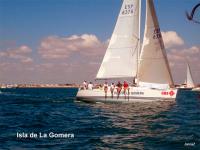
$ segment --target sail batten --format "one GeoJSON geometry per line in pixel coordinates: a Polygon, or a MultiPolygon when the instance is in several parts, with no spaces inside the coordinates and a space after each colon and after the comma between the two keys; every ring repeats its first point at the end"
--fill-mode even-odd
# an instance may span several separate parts
{"type": "Polygon", "coordinates": [[[146,82],[148,86],[151,82],[151,84],[164,85],[168,85],[170,86],[174,84],[173,81],[168,62],[162,37],[161,33],[153,2],[153,0],[146,0],[146,13],[145,28],[143,40],[143,43],[140,57],[139,70],[138,76],[140,84],[147,85],[145,84],[146,82]]]}
{"type": "Polygon", "coordinates": [[[107,49],[101,65],[96,77],[98,79],[114,78],[119,77],[121,78],[126,77],[132,77],[136,76],[137,70],[137,54],[139,46],[138,47],[139,39],[139,22],[140,0],[124,0],[118,17],[117,22],[107,49]]]}

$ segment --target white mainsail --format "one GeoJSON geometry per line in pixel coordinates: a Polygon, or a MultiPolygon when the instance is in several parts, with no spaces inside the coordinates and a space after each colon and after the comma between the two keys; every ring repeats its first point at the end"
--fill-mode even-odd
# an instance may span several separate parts
{"type": "Polygon", "coordinates": [[[96,77],[98,79],[119,78],[132,77],[136,76],[137,70],[138,53],[138,49],[140,46],[140,14],[141,6],[140,4],[141,0],[124,0],[118,18],[117,22],[104,58],[96,77]]]}
{"type": "Polygon", "coordinates": [[[195,87],[194,82],[192,77],[191,70],[188,62],[187,64],[187,74],[186,83],[187,87],[195,87]]]}
{"type": "Polygon", "coordinates": [[[165,50],[163,41],[159,26],[159,25],[155,11],[153,0],[146,0],[146,16],[145,27],[143,43],[140,57],[139,72],[138,77],[140,86],[148,86],[158,88],[166,88],[171,85],[173,85],[173,81],[172,76],[170,71],[166,53],[165,50]]]}

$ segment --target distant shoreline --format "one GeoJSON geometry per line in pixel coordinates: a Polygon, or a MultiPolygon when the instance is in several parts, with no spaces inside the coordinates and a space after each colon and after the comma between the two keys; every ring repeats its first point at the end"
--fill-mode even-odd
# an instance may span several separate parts
{"type": "MultiPolygon", "coordinates": [[[[75,87],[71,86],[73,87],[16,87],[16,89],[25,88],[78,88],[80,87],[75,87]]],[[[14,88],[13,87],[13,89],[14,89],[14,88]]]]}
{"type": "Polygon", "coordinates": [[[0,89],[7,89],[22,88],[79,88],[80,86],[81,85],[73,84],[6,84],[8,85],[4,84],[2,85],[0,85],[0,89]]]}

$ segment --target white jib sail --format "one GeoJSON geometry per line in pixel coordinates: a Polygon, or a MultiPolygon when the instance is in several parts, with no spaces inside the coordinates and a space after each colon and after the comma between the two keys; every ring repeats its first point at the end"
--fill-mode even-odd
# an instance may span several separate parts
{"type": "Polygon", "coordinates": [[[117,22],[108,47],[105,54],[104,58],[96,77],[98,79],[119,78],[132,77],[136,76],[137,68],[137,54],[139,46],[140,41],[139,36],[139,29],[140,7],[140,0],[124,0],[118,17],[117,22]]]}
{"type": "Polygon", "coordinates": [[[192,76],[190,67],[188,63],[187,64],[187,77],[186,81],[187,87],[194,87],[195,86],[194,83],[192,76]]]}
{"type": "Polygon", "coordinates": [[[146,0],[146,16],[145,27],[143,43],[140,57],[139,72],[138,76],[139,80],[139,85],[142,86],[146,86],[156,88],[166,88],[170,85],[173,85],[173,81],[170,70],[164,45],[162,37],[159,26],[158,20],[155,11],[153,0],[146,0]]]}

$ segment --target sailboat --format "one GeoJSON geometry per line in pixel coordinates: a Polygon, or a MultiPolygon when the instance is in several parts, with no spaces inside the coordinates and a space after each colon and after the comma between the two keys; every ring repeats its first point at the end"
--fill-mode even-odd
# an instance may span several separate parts
{"type": "Polygon", "coordinates": [[[187,61],[187,72],[186,85],[186,89],[189,89],[193,91],[199,91],[200,93],[200,87],[195,87],[194,81],[192,75],[189,63],[187,61]]]}
{"type": "Polygon", "coordinates": [[[194,88],[195,87],[194,82],[191,71],[190,66],[187,60],[187,70],[185,84],[184,82],[183,86],[180,87],[180,89],[185,90],[190,90],[194,88]]]}
{"type": "Polygon", "coordinates": [[[187,88],[194,88],[195,87],[192,75],[190,67],[188,61],[187,64],[187,73],[186,84],[187,88]]]}
{"type": "Polygon", "coordinates": [[[106,80],[106,81],[115,79],[122,80],[125,78],[137,79],[136,86],[129,86],[129,90],[125,92],[121,91],[119,97],[116,88],[112,97],[109,87],[108,89],[107,96],[102,88],[95,89],[91,90],[84,90],[80,88],[77,94],[77,99],[82,101],[89,102],[147,102],[160,100],[173,101],[176,99],[177,91],[174,87],[174,83],[172,77],[162,37],[160,30],[159,25],[154,6],[153,0],[146,0],[146,16],[144,34],[142,47],[141,44],[140,30],[141,18],[141,0],[123,0],[121,8],[113,33],[104,57],[101,65],[96,77],[97,80],[106,80]]]}
{"type": "Polygon", "coordinates": [[[184,88],[189,89],[193,91],[200,91],[200,87],[195,87],[195,86],[192,74],[189,63],[187,61],[187,72],[186,83],[186,87],[184,88]]]}

